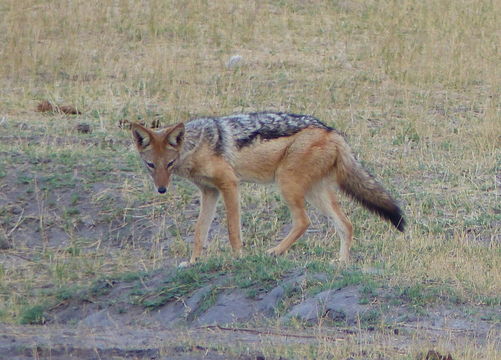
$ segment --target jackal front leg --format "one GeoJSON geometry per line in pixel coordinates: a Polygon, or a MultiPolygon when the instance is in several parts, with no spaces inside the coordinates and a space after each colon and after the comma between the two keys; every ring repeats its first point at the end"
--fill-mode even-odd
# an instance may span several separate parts
{"type": "Polygon", "coordinates": [[[201,204],[200,211],[195,228],[193,253],[190,260],[190,264],[195,263],[197,259],[201,256],[203,246],[207,239],[210,226],[214,218],[217,203],[219,196],[219,192],[217,189],[208,187],[201,187],[201,204]]]}
{"type": "Polygon", "coordinates": [[[242,243],[241,238],[240,213],[238,182],[234,180],[228,180],[219,184],[219,189],[222,193],[227,215],[228,234],[230,243],[235,256],[240,256],[241,254],[242,243]]]}

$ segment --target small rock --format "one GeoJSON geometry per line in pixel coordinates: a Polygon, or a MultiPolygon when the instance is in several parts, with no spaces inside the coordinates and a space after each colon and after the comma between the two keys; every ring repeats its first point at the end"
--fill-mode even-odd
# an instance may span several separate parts
{"type": "Polygon", "coordinates": [[[313,322],[317,321],[322,317],[326,316],[336,321],[345,321],[350,324],[356,323],[357,317],[369,307],[359,304],[360,295],[357,287],[349,287],[337,290],[327,290],[318,294],[313,298],[308,299],[300,304],[294,306],[286,316],[286,318],[296,317],[304,321],[313,322]]]}
{"type": "Polygon", "coordinates": [[[22,213],[23,212],[23,208],[17,205],[13,205],[10,209],[10,212],[15,215],[18,215],[22,213]]]}
{"type": "Polygon", "coordinates": [[[273,314],[274,311],[278,303],[282,298],[285,292],[283,287],[281,286],[277,286],[262,298],[258,304],[258,309],[264,313],[267,314],[273,314]]]}
{"type": "Polygon", "coordinates": [[[240,65],[241,65],[243,58],[241,55],[235,55],[231,56],[227,64],[227,68],[231,69],[235,68],[240,65]]]}
{"type": "Polygon", "coordinates": [[[91,133],[92,131],[92,129],[90,125],[86,123],[80,123],[76,125],[76,130],[80,133],[91,133]]]}
{"type": "Polygon", "coordinates": [[[1,234],[0,235],[0,250],[6,250],[12,248],[12,246],[10,242],[8,241],[6,237],[1,234]]]}

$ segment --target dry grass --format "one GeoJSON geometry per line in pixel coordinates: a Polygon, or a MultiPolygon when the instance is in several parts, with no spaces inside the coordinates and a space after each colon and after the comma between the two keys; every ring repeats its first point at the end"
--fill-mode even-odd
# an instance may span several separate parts
{"type": "MultiPolygon", "coordinates": [[[[0,135],[0,183],[11,174],[34,169],[29,159],[60,155],[62,160],[50,171],[78,171],[86,184],[94,181],[89,169],[96,163],[105,164],[114,178],[101,181],[111,185],[92,194],[91,203],[100,205],[117,192],[125,202],[125,209],[102,209],[129,222],[142,217],[160,222],[170,220],[144,245],[143,239],[134,238],[121,248],[106,246],[121,239],[103,239],[90,243],[78,238],[70,246],[86,249],[80,253],[52,247],[46,231],[51,225],[50,191],[35,187],[41,247],[4,250],[18,258],[0,265],[0,319],[12,323],[35,289],[46,286],[68,286],[89,281],[100,274],[134,270],[151,270],[187,256],[188,249],[183,239],[190,234],[195,214],[189,211],[195,191],[182,182],[177,185],[179,193],[169,195],[167,203],[145,193],[149,188],[146,176],[124,177],[116,163],[140,170],[131,148],[115,140],[128,140],[129,134],[117,127],[118,120],[160,120],[164,125],[197,116],[269,109],[313,114],[344,132],[361,159],[403,203],[409,225],[406,235],[399,235],[361,209],[346,202],[356,229],[355,267],[382,268],[390,286],[430,284],[450,289],[468,304],[501,302],[501,182],[501,84],[499,44],[501,3],[487,0],[319,1],[223,1],[199,2],[106,0],[41,2],[7,0],[0,3],[0,135]],[[96,131],[89,138],[100,146],[72,141],[74,122],[57,114],[46,116],[34,113],[38,102],[47,99],[56,104],[73,104],[96,131]],[[237,53],[244,58],[237,67],[227,68],[228,59],[237,53]],[[39,137],[35,144],[30,144],[29,136],[39,137]],[[172,238],[169,247],[163,241],[167,235],[172,238]]],[[[287,217],[273,190],[247,185],[242,196],[245,215],[244,232],[249,252],[265,250],[277,238],[287,217]]],[[[310,234],[306,243],[287,255],[300,265],[313,261],[326,262],[339,246],[322,219],[312,218],[320,232],[310,234]],[[308,245],[328,249],[322,256],[308,251],[308,245]]],[[[0,236],[16,243],[17,222],[31,220],[3,214],[0,236]]],[[[224,234],[217,233],[207,252],[213,255],[228,249],[224,234]]],[[[52,221],[67,225],[69,235],[73,230],[71,214],[52,221]]],[[[492,355],[495,350],[470,347],[470,351],[492,355]]]]}

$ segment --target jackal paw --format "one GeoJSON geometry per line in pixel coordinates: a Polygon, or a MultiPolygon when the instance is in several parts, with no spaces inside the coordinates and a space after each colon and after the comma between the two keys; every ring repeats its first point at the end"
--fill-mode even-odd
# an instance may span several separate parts
{"type": "Polygon", "coordinates": [[[282,254],[283,252],[278,246],[276,247],[271,248],[266,251],[267,254],[273,256],[278,256],[282,254]]]}
{"type": "Polygon", "coordinates": [[[341,269],[344,269],[350,266],[350,262],[343,259],[337,258],[335,259],[330,260],[330,265],[334,266],[341,269]]]}
{"type": "Polygon", "coordinates": [[[178,268],[187,268],[191,266],[192,264],[193,266],[193,263],[188,261],[185,261],[181,262],[178,266],[178,268]]]}
{"type": "Polygon", "coordinates": [[[330,263],[333,265],[337,265],[343,267],[345,267],[349,265],[350,263],[350,257],[345,255],[341,255],[339,258],[331,260],[330,263]]]}
{"type": "Polygon", "coordinates": [[[340,254],[339,261],[346,264],[350,263],[350,254],[349,250],[347,251],[341,251],[340,254]]]}

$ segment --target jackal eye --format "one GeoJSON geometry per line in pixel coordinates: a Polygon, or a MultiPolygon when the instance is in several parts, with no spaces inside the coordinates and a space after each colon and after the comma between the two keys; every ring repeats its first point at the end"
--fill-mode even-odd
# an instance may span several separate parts
{"type": "Polygon", "coordinates": [[[151,162],[146,162],[147,166],[150,168],[154,169],[155,167],[155,165],[151,162]]]}
{"type": "Polygon", "coordinates": [[[171,160],[167,165],[167,169],[168,168],[172,167],[175,161],[175,159],[171,160]]]}

